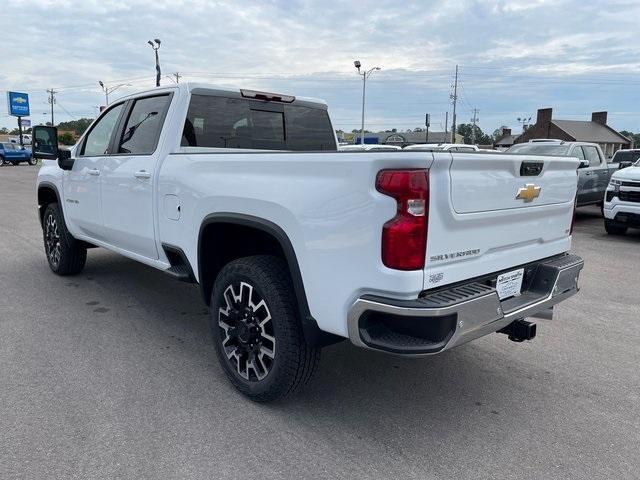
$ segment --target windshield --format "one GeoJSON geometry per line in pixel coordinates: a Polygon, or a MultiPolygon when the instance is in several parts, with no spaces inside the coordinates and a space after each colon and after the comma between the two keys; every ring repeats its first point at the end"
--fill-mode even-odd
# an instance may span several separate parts
{"type": "Polygon", "coordinates": [[[632,151],[617,151],[611,161],[613,163],[627,162],[630,163],[636,162],[640,157],[640,150],[636,150],[632,151]]]}
{"type": "Polygon", "coordinates": [[[547,144],[520,144],[514,145],[505,151],[504,153],[511,154],[521,154],[540,155],[563,156],[567,155],[569,148],[567,145],[547,144]]]}

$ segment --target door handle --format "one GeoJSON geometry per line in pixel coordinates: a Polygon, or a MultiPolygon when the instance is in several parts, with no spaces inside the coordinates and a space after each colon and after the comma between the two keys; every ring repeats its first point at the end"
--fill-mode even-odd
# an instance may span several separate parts
{"type": "Polygon", "coordinates": [[[100,175],[100,171],[97,169],[90,169],[86,172],[90,175],[96,176],[100,175]]]}
{"type": "Polygon", "coordinates": [[[136,178],[143,179],[147,179],[151,177],[151,173],[146,171],[147,170],[142,170],[135,172],[134,175],[136,178]]]}
{"type": "Polygon", "coordinates": [[[586,171],[585,174],[586,175],[591,175],[594,173],[590,171],[586,171]]]}

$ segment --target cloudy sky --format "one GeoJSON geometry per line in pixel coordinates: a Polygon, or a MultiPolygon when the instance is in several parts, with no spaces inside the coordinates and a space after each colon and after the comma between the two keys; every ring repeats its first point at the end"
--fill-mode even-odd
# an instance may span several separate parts
{"type": "Polygon", "coordinates": [[[458,123],[469,121],[473,107],[479,110],[480,126],[489,133],[503,124],[519,131],[517,117],[534,117],[539,107],[553,107],[555,118],[588,119],[591,111],[608,110],[610,124],[616,128],[640,132],[640,0],[453,0],[409,2],[370,1],[334,2],[295,1],[131,0],[2,0],[3,27],[0,33],[0,126],[13,127],[17,121],[6,114],[6,89],[29,92],[33,123],[47,120],[46,88],[57,89],[56,122],[95,115],[104,98],[97,81],[110,85],[127,84],[117,92],[123,94],[155,85],[153,53],[146,40],[160,37],[163,74],[178,72],[187,80],[318,97],[328,101],[335,127],[349,131],[360,126],[361,82],[352,64],[358,58],[365,67],[380,66],[367,84],[367,128],[376,130],[422,126],[425,112],[432,114],[432,130],[443,129],[445,112],[453,110],[449,98],[456,63],[460,65],[458,123]]]}

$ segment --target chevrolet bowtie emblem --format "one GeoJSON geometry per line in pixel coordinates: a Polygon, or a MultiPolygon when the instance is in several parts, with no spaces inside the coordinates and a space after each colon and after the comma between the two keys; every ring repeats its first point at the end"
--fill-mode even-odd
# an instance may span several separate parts
{"type": "Polygon", "coordinates": [[[540,195],[541,187],[537,186],[533,184],[527,184],[523,187],[519,188],[518,193],[517,191],[516,199],[524,200],[524,202],[531,202],[540,195]]]}

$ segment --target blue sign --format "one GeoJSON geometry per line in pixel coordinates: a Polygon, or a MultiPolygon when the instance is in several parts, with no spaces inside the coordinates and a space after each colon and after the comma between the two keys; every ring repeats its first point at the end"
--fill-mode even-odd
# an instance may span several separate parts
{"type": "Polygon", "coordinates": [[[25,117],[30,115],[29,101],[28,94],[24,93],[15,92],[7,91],[8,113],[12,116],[25,117]]]}
{"type": "MultiPolygon", "coordinates": [[[[369,137],[365,135],[364,140],[364,144],[378,144],[380,139],[376,136],[369,136],[369,137]]],[[[361,142],[361,137],[357,136],[355,140],[354,144],[360,144],[361,142]]]]}

